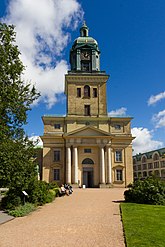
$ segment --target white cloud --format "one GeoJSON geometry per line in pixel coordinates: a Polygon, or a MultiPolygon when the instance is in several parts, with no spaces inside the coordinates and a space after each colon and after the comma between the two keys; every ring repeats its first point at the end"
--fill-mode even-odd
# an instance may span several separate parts
{"type": "Polygon", "coordinates": [[[64,89],[64,75],[68,69],[68,63],[62,58],[64,49],[67,45],[70,39],[70,35],[67,30],[76,28],[83,15],[83,12],[80,5],[77,0],[10,0],[9,2],[7,16],[2,20],[5,22],[16,26],[15,30],[17,34],[16,39],[19,48],[21,52],[21,59],[26,67],[25,75],[25,80],[31,80],[35,83],[36,87],[41,93],[42,97],[40,97],[39,101],[43,101],[47,104],[49,108],[57,101],[56,94],[62,93],[64,89]]]}
{"type": "Polygon", "coordinates": [[[34,142],[32,143],[37,147],[43,147],[43,143],[40,137],[38,136],[33,136],[29,137],[29,140],[34,142]]]}
{"type": "Polygon", "coordinates": [[[154,96],[154,95],[151,96],[148,101],[148,105],[152,105],[165,98],[165,91],[163,92],[162,92],[154,96]]]}
{"type": "Polygon", "coordinates": [[[133,153],[134,155],[138,153],[142,153],[153,150],[160,148],[163,146],[163,142],[158,141],[154,140],[153,141],[152,131],[150,131],[146,128],[141,128],[133,127],[131,131],[133,136],[136,137],[133,141],[133,153]]]}
{"type": "Polygon", "coordinates": [[[154,115],[152,120],[156,123],[156,128],[165,127],[165,110],[164,110],[162,111],[161,111],[158,113],[154,115]]]}
{"type": "Polygon", "coordinates": [[[121,107],[121,108],[114,110],[110,111],[108,114],[108,116],[125,116],[126,114],[127,108],[121,107]]]}

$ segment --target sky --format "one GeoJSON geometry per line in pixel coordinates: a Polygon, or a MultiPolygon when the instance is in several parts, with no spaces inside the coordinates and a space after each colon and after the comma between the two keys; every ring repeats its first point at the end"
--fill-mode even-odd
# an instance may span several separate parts
{"type": "Polygon", "coordinates": [[[39,136],[43,135],[43,124],[40,116],[55,114],[66,114],[66,99],[64,93],[64,76],[69,68],[69,52],[73,42],[79,35],[79,30],[85,18],[88,28],[89,26],[89,35],[96,39],[98,42],[101,53],[101,70],[105,70],[110,76],[107,85],[107,103],[108,113],[111,117],[116,115],[133,117],[131,126],[132,130],[132,134],[136,137],[133,143],[134,154],[154,150],[165,146],[165,41],[165,0],[100,0],[13,0],[0,0],[0,21],[15,25],[15,30],[17,34],[16,41],[21,52],[21,59],[26,68],[24,75],[24,80],[33,83],[42,96],[32,105],[32,109],[28,114],[28,123],[25,127],[26,134],[32,139],[36,139],[39,136]]]}

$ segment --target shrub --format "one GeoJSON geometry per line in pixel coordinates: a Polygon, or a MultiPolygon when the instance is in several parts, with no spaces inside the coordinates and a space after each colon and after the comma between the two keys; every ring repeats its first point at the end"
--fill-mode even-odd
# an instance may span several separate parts
{"type": "Polygon", "coordinates": [[[44,181],[37,181],[33,187],[34,188],[27,191],[27,192],[29,195],[29,202],[34,203],[38,205],[42,205],[49,202],[53,201],[53,199],[54,199],[56,195],[55,191],[49,188],[52,188],[49,183],[47,183],[44,181]]]}
{"type": "Polygon", "coordinates": [[[134,182],[132,186],[129,186],[129,190],[128,190],[124,192],[125,200],[127,202],[132,202],[144,204],[152,204],[165,205],[165,186],[164,182],[156,178],[152,177],[149,177],[143,180],[138,180],[134,182]]]}
{"type": "Polygon", "coordinates": [[[21,196],[22,195],[18,193],[18,190],[17,192],[14,190],[9,189],[9,191],[7,191],[6,196],[2,198],[1,205],[2,208],[5,209],[13,209],[18,206],[22,204],[21,196]]]}
{"type": "Polygon", "coordinates": [[[21,205],[17,207],[13,210],[8,210],[8,214],[15,217],[20,217],[24,216],[28,214],[36,209],[35,205],[30,203],[25,203],[25,205],[21,205]]]}

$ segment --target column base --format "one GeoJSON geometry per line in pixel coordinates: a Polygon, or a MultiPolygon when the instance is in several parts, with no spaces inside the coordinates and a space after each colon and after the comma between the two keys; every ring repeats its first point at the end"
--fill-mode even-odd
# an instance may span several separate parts
{"type": "Polygon", "coordinates": [[[99,188],[112,188],[114,186],[111,184],[99,184],[99,188]]]}
{"type": "Polygon", "coordinates": [[[79,188],[79,185],[77,184],[71,184],[72,188],[79,188]]]}

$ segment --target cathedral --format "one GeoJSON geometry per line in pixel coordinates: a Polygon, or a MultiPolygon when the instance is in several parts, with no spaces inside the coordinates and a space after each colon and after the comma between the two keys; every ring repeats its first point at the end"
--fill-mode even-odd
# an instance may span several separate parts
{"type": "Polygon", "coordinates": [[[131,122],[132,118],[128,117],[116,117],[108,116],[107,112],[106,91],[106,85],[109,78],[105,71],[100,71],[100,52],[97,41],[93,38],[89,36],[89,30],[85,22],[80,29],[80,35],[73,43],[70,53],[70,69],[65,76],[65,91],[67,108],[65,116],[45,115],[42,118],[44,126],[44,133],[42,137],[43,145],[42,176],[42,180],[49,182],[55,181],[60,185],[64,183],[72,184],[72,186],[77,187],[91,188],[96,187],[104,188],[117,187],[125,187],[133,181],[132,147],[131,122]]]}

